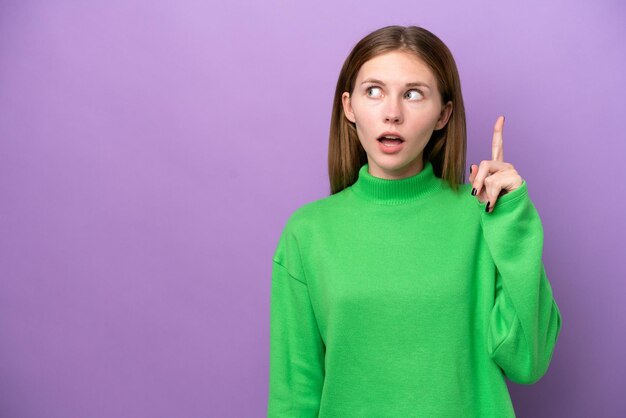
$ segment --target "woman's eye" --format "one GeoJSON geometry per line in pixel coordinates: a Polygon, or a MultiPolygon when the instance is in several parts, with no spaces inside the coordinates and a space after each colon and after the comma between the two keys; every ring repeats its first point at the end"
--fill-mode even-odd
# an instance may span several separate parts
{"type": "Polygon", "coordinates": [[[379,89],[381,88],[374,86],[370,86],[372,87],[368,87],[367,90],[368,96],[372,97],[372,95],[368,94],[373,90],[379,89]]]}
{"type": "Polygon", "coordinates": [[[418,93],[420,95],[418,96],[414,96],[414,98],[418,98],[423,95],[422,94],[419,90],[411,90],[406,94],[410,94],[412,92],[418,93]]]}
{"type": "MultiPolygon", "coordinates": [[[[367,88],[367,95],[370,97],[379,97],[380,93],[371,93],[381,89],[379,88],[381,87],[372,86],[367,88]]],[[[422,94],[422,92],[418,90],[410,90],[406,93],[409,95],[412,93],[417,93],[418,95],[413,94],[413,96],[408,98],[413,99],[417,99],[421,98],[422,94]]]]}

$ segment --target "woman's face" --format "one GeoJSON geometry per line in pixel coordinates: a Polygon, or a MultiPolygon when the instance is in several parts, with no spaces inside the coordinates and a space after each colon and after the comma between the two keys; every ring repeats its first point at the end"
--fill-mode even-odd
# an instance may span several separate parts
{"type": "Polygon", "coordinates": [[[391,51],[377,56],[364,63],[358,72],[353,93],[344,92],[342,96],[343,109],[348,120],[355,123],[360,142],[367,154],[370,174],[378,177],[392,179],[402,178],[419,173],[423,167],[423,151],[434,131],[444,127],[452,113],[452,101],[443,106],[434,75],[422,60],[410,53],[399,51],[391,51]],[[397,146],[393,141],[389,141],[389,147],[377,139],[386,132],[392,132],[404,140],[397,146]]]}

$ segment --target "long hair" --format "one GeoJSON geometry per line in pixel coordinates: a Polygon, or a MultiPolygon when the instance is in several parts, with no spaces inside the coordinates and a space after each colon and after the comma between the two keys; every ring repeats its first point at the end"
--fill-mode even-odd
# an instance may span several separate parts
{"type": "Polygon", "coordinates": [[[420,59],[430,68],[436,80],[443,104],[452,101],[452,112],[448,121],[444,128],[434,131],[424,150],[424,159],[432,163],[435,175],[447,181],[454,191],[458,191],[458,185],[464,183],[465,179],[466,143],[467,143],[465,114],[460,81],[456,64],[450,50],[438,37],[426,29],[415,26],[406,27],[394,25],[381,28],[367,35],[356,44],[346,59],[339,74],[333,101],[330,129],[328,163],[331,194],[335,194],[353,184],[358,179],[358,171],[367,161],[367,155],[359,141],[355,125],[345,117],[342,104],[342,94],[347,91],[352,95],[359,70],[364,63],[380,54],[398,50],[415,54],[420,59]]]}

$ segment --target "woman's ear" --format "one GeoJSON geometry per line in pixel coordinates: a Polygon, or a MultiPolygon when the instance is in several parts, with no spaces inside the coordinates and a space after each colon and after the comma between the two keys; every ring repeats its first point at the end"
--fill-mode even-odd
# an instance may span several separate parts
{"type": "Polygon", "coordinates": [[[439,120],[438,120],[434,130],[439,130],[443,128],[447,123],[452,113],[453,108],[452,101],[448,101],[442,110],[440,114],[439,120]]]}
{"type": "Polygon", "coordinates": [[[354,114],[350,100],[350,96],[349,92],[343,92],[342,96],[342,100],[343,110],[346,117],[350,122],[355,123],[355,119],[354,114]]]}

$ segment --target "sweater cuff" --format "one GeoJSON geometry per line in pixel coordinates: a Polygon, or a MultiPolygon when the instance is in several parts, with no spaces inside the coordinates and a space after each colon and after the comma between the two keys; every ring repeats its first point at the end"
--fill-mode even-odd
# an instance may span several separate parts
{"type": "MultiPolygon", "coordinates": [[[[522,183],[519,187],[514,190],[507,193],[501,196],[496,200],[495,205],[493,210],[496,211],[500,210],[501,211],[508,207],[513,207],[516,205],[512,204],[523,198],[528,198],[528,190],[526,181],[523,178],[522,183]]],[[[476,199],[476,204],[484,210],[486,206],[487,202],[488,201],[482,202],[478,199],[476,199]]]]}

